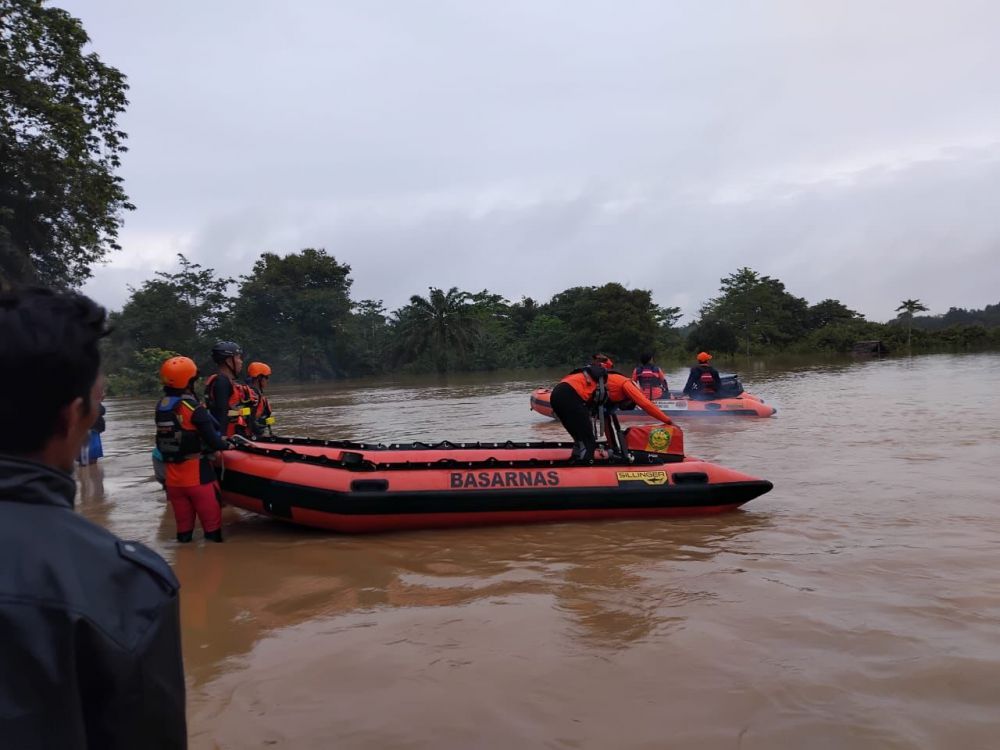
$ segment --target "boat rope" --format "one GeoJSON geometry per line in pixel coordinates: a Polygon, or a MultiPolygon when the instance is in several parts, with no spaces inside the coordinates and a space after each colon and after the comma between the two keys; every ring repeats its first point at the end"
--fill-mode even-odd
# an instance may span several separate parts
{"type": "MultiPolygon", "coordinates": [[[[409,443],[375,443],[296,437],[276,437],[269,437],[260,443],[335,448],[347,450],[363,450],[367,451],[382,450],[454,450],[458,449],[473,450],[502,449],[540,449],[563,448],[570,452],[575,444],[568,442],[551,441],[517,442],[509,440],[502,442],[454,442],[446,440],[435,443],[416,441],[409,443]]],[[[244,438],[238,441],[242,444],[257,445],[256,441],[249,441],[244,438]]]]}
{"type": "MultiPolygon", "coordinates": [[[[302,463],[357,472],[373,472],[424,469],[461,469],[465,470],[486,469],[530,469],[599,466],[612,466],[659,465],[684,461],[683,456],[668,454],[632,454],[632,461],[616,456],[606,459],[583,462],[569,458],[561,459],[500,459],[493,456],[476,460],[464,460],[445,458],[429,461],[409,461],[379,462],[366,457],[360,453],[345,451],[340,458],[332,458],[328,456],[303,454],[290,447],[280,448],[266,448],[250,441],[240,441],[234,450],[280,460],[287,463],[292,462],[302,463]]],[[[476,447],[507,447],[502,444],[483,445],[476,443],[476,447]]],[[[306,439],[283,439],[287,442],[294,440],[301,444],[307,444],[306,439]]],[[[522,444],[513,447],[540,447],[540,444],[522,444]]],[[[559,447],[571,448],[570,444],[554,444],[559,447]]],[[[452,444],[451,448],[462,448],[462,444],[452,444]]],[[[437,448],[437,446],[426,446],[424,450],[437,448]]],[[[552,443],[544,447],[554,447],[552,443]]]]}

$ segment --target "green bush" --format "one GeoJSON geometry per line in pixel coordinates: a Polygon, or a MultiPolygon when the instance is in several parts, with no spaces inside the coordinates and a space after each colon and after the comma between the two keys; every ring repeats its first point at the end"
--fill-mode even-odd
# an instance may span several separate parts
{"type": "Polygon", "coordinates": [[[106,381],[107,394],[114,397],[129,396],[157,395],[162,389],[159,373],[160,367],[165,360],[178,355],[172,351],[155,348],[147,348],[133,354],[128,363],[116,372],[108,375],[106,381]]]}

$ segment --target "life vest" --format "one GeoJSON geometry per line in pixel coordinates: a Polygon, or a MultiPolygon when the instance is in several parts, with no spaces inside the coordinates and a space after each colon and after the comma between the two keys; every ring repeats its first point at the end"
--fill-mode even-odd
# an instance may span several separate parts
{"type": "Polygon", "coordinates": [[[699,389],[706,392],[714,393],[715,391],[714,379],[712,374],[708,370],[704,370],[699,377],[699,389]]]}
{"type": "Polygon", "coordinates": [[[662,396],[664,379],[662,371],[658,366],[648,364],[637,367],[633,374],[633,378],[645,394],[649,395],[650,398],[662,396]]]}
{"type": "Polygon", "coordinates": [[[192,395],[164,396],[157,404],[155,414],[156,432],[155,445],[165,463],[177,463],[199,458],[203,450],[202,440],[191,420],[192,415],[199,405],[192,395]]]}
{"type": "MultiPolygon", "coordinates": [[[[246,436],[250,434],[249,421],[256,407],[257,398],[253,388],[231,379],[232,387],[229,399],[225,436],[230,437],[238,432],[246,436]]],[[[205,389],[205,399],[206,405],[210,411],[215,411],[213,386],[219,375],[217,373],[212,375],[206,380],[205,389]]]]}
{"type": "Polygon", "coordinates": [[[607,381],[609,371],[598,365],[589,365],[571,371],[561,382],[568,382],[587,404],[596,407],[606,404],[608,400],[607,381]],[[582,381],[572,377],[576,375],[583,375],[582,381]],[[582,384],[582,389],[576,386],[582,384]]]}
{"type": "Polygon", "coordinates": [[[261,428],[270,428],[275,422],[269,402],[266,396],[248,381],[247,386],[251,391],[255,400],[252,411],[254,423],[261,428]]]}
{"type": "Polygon", "coordinates": [[[590,400],[594,407],[598,407],[607,404],[609,399],[607,385],[607,369],[604,376],[595,378],[596,386],[590,400]]]}
{"type": "Polygon", "coordinates": [[[267,397],[260,394],[259,399],[255,413],[255,418],[258,424],[265,427],[269,427],[275,423],[275,420],[267,397]]]}

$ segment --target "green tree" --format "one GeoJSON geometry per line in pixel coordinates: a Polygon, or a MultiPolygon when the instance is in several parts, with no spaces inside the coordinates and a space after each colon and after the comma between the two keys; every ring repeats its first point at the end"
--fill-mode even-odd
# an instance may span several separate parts
{"type": "Polygon", "coordinates": [[[349,371],[364,374],[378,373],[384,366],[388,350],[389,335],[387,314],[382,300],[367,299],[354,304],[351,319],[351,328],[353,335],[353,345],[350,352],[351,361],[349,371]]]}
{"type": "Polygon", "coordinates": [[[532,365],[548,367],[580,365],[584,356],[579,351],[579,345],[573,343],[574,338],[573,333],[568,325],[558,318],[547,314],[538,314],[529,324],[524,339],[524,350],[532,365]]]}
{"type": "Polygon", "coordinates": [[[159,375],[159,368],[165,360],[178,355],[175,351],[156,348],[147,348],[134,353],[125,364],[117,368],[115,372],[109,373],[107,379],[107,391],[109,396],[152,395],[160,392],[161,386],[159,375]]]}
{"type": "Polygon", "coordinates": [[[987,305],[982,309],[968,309],[956,307],[952,307],[943,315],[913,316],[912,323],[914,328],[929,330],[939,330],[956,326],[980,325],[986,328],[1000,326],[1000,304],[987,305]]]}
{"type": "Polygon", "coordinates": [[[703,314],[701,318],[689,333],[688,338],[689,349],[733,354],[740,348],[740,343],[737,337],[738,329],[714,317],[710,314],[703,314]]]}
{"type": "Polygon", "coordinates": [[[665,307],[653,306],[653,313],[655,321],[661,326],[671,328],[675,326],[682,316],[680,307],[665,307]]]}
{"type": "Polygon", "coordinates": [[[136,352],[159,349],[180,352],[204,364],[212,343],[228,325],[232,301],[228,291],[234,279],[216,276],[214,269],[207,269],[179,254],[179,270],[172,273],[160,272],[137,288],[130,288],[131,295],[121,311],[111,315],[112,332],[108,342],[108,370],[131,366],[135,361],[136,352]]]}
{"type": "Polygon", "coordinates": [[[351,303],[349,293],[351,285],[350,266],[338,262],[323,249],[308,248],[282,257],[274,253],[263,253],[255,263],[250,274],[241,278],[238,297],[233,309],[236,326],[249,358],[266,360],[273,368],[302,380],[346,375],[350,368],[346,356],[349,351],[351,303]]]}
{"type": "Polygon", "coordinates": [[[511,366],[526,367],[539,366],[542,362],[536,359],[531,352],[531,341],[528,334],[529,328],[538,317],[540,307],[536,301],[529,297],[523,297],[519,302],[510,303],[506,313],[504,324],[506,335],[506,346],[503,352],[503,361],[511,366]]]}
{"type": "Polygon", "coordinates": [[[83,53],[89,39],[79,20],[58,8],[48,7],[40,0],[0,0],[0,282],[33,281],[61,287],[76,287],[91,275],[91,266],[119,247],[116,241],[123,211],[133,209],[116,173],[127,135],[118,128],[117,119],[127,106],[125,77],[115,68],[105,65],[95,53],[83,53]]]}
{"type": "Polygon", "coordinates": [[[811,331],[799,342],[795,345],[794,349],[805,353],[823,351],[846,353],[852,351],[853,347],[858,341],[873,340],[884,340],[882,324],[870,322],[860,317],[853,319],[835,319],[820,327],[811,331]]]}
{"type": "Polygon", "coordinates": [[[838,300],[832,299],[827,299],[810,306],[807,311],[806,325],[810,331],[819,329],[827,325],[838,323],[843,323],[864,318],[862,315],[850,309],[838,300]]]}
{"type": "Polygon", "coordinates": [[[912,342],[912,333],[913,317],[916,312],[923,312],[929,309],[917,299],[905,299],[895,310],[902,313],[899,317],[904,318],[907,322],[907,346],[909,350],[912,342]]]}
{"type": "Polygon", "coordinates": [[[641,353],[655,348],[663,310],[653,303],[650,292],[646,290],[629,290],[617,283],[609,283],[602,286],[575,287],[556,294],[544,308],[544,314],[559,319],[571,334],[566,344],[571,361],[586,361],[595,350],[607,353],[617,361],[625,363],[637,358],[641,353]]]}
{"type": "Polygon", "coordinates": [[[436,370],[442,373],[448,370],[454,358],[464,358],[471,350],[482,328],[482,321],[475,313],[472,295],[453,286],[446,292],[438,288],[430,287],[428,296],[412,295],[409,304],[395,313],[398,346],[397,355],[405,361],[413,361],[422,355],[432,358],[436,370]]]}
{"type": "Polygon", "coordinates": [[[767,347],[782,348],[805,334],[805,322],[808,305],[805,300],[790,294],[786,291],[783,283],[768,276],[762,276],[752,269],[745,267],[721,280],[720,295],[702,306],[700,323],[710,324],[718,337],[724,328],[729,328],[732,334],[742,339],[746,354],[750,356],[752,343],[767,347]]]}
{"type": "Polygon", "coordinates": [[[669,352],[680,355],[684,342],[684,336],[677,325],[682,315],[679,307],[664,307],[654,306],[653,315],[658,327],[657,339],[654,353],[660,353],[662,363],[662,356],[669,352]]]}
{"type": "Polygon", "coordinates": [[[521,301],[510,305],[509,313],[511,324],[511,329],[512,335],[519,339],[524,336],[528,328],[539,313],[539,306],[537,302],[530,297],[522,297],[521,301]]]}
{"type": "Polygon", "coordinates": [[[478,331],[466,356],[467,366],[471,369],[484,370],[495,369],[511,364],[509,348],[512,342],[512,333],[511,306],[508,300],[501,295],[484,290],[469,296],[472,316],[478,320],[478,331]]]}

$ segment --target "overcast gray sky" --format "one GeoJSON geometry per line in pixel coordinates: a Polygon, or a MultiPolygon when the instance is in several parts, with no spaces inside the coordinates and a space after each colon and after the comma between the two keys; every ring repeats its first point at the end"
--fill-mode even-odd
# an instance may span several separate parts
{"type": "Polygon", "coordinates": [[[174,267],[176,252],[232,276],[247,272],[260,252],[322,247],[352,267],[353,299],[382,298],[391,310],[431,285],[546,299],[567,287],[615,282],[652,291],[658,304],[680,306],[689,317],[718,289],[719,279],[743,264],[775,277],[811,302],[834,296],[873,319],[888,319],[901,298],[918,297],[936,313],[1000,302],[1000,2],[893,0],[681,2],[318,0],[170,0],[54,0],[82,20],[103,60],[129,76],[131,105],[121,124],[131,137],[122,174],[137,211],[127,215],[119,252],[85,290],[114,309],[127,299],[127,286],[174,267]]]}

